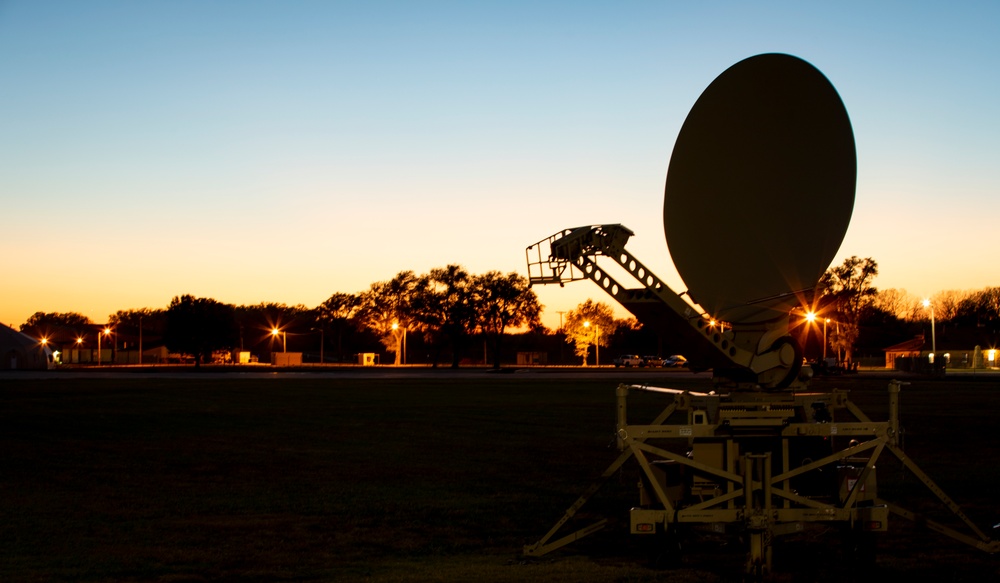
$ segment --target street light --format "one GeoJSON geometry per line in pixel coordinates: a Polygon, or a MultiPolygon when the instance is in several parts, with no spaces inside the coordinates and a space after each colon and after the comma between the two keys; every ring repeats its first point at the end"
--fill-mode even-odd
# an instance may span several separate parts
{"type": "Polygon", "coordinates": [[[827,351],[827,326],[830,321],[830,318],[825,318],[823,325],[823,336],[824,340],[823,345],[823,358],[825,362],[827,351]]]}
{"type": "MultiPolygon", "coordinates": [[[[817,317],[816,313],[812,311],[808,311],[805,315],[805,321],[810,325],[815,323],[817,317]]],[[[805,339],[805,344],[808,344],[808,340],[810,333],[807,327],[805,339]]],[[[824,342],[825,344],[825,337],[824,342]]]]}
{"type": "Polygon", "coordinates": [[[930,309],[932,331],[932,343],[931,358],[933,362],[933,354],[936,353],[936,347],[935,324],[935,314],[933,305],[929,299],[923,299],[923,306],[930,309]]]}
{"type": "Polygon", "coordinates": [[[272,328],[271,333],[273,337],[277,337],[280,333],[282,335],[283,343],[283,348],[282,353],[287,352],[287,332],[282,331],[275,327],[276,328],[272,328]]]}
{"type": "MultiPolygon", "coordinates": [[[[830,318],[825,318],[823,321],[823,338],[822,359],[825,361],[827,353],[827,326],[830,321],[830,318]]],[[[814,312],[811,311],[806,313],[805,318],[807,322],[812,323],[816,322],[818,315],[814,312]]]]}
{"type": "MultiPolygon", "coordinates": [[[[829,318],[823,318],[823,342],[822,357],[825,362],[827,355],[828,338],[827,331],[828,324],[833,321],[829,318]]],[[[807,312],[805,316],[806,321],[813,324],[819,316],[814,312],[807,312]]],[[[838,347],[837,363],[841,362],[840,352],[840,348],[838,347]]],[[[839,322],[835,322],[837,327],[836,330],[839,335],[839,322]]]]}
{"type": "MultiPolygon", "coordinates": [[[[600,330],[599,325],[595,324],[594,326],[595,330],[595,366],[599,366],[599,338],[600,330]]],[[[589,328],[592,324],[588,321],[584,321],[584,328],[589,328]]]]}
{"type": "Polygon", "coordinates": [[[406,341],[407,329],[403,326],[403,334],[401,338],[399,337],[398,330],[400,327],[397,321],[394,321],[391,326],[393,331],[396,336],[397,344],[397,363],[406,364],[406,341]],[[400,339],[402,342],[402,349],[400,352],[400,339]]]}
{"type": "Polygon", "coordinates": [[[98,350],[97,353],[97,364],[99,367],[102,363],[101,337],[102,333],[106,336],[111,335],[111,330],[109,327],[105,327],[104,329],[98,332],[97,337],[98,350]]]}

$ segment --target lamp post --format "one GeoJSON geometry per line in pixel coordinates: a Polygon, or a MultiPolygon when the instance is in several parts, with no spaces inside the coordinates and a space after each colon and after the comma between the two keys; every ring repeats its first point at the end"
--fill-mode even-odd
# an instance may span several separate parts
{"type": "Polygon", "coordinates": [[[825,318],[823,325],[823,352],[822,350],[823,357],[824,362],[827,354],[827,326],[830,321],[830,318],[825,318]]]}
{"type": "Polygon", "coordinates": [[[923,299],[923,306],[930,309],[931,326],[932,326],[931,332],[932,340],[932,347],[931,351],[932,355],[936,353],[935,321],[935,314],[933,305],[929,299],[923,299]]]}
{"type": "MultiPolygon", "coordinates": [[[[822,360],[825,361],[827,354],[827,327],[830,322],[830,318],[823,318],[823,337],[822,360]]],[[[811,311],[806,313],[806,321],[813,324],[817,318],[817,314],[811,311]]]]}
{"type": "MultiPolygon", "coordinates": [[[[595,366],[599,366],[599,335],[600,331],[599,326],[600,325],[594,324],[595,332],[595,366]]],[[[584,321],[584,328],[590,328],[592,324],[588,321],[584,321]]],[[[586,366],[586,359],[584,359],[584,363],[586,366]]]]}
{"type": "Polygon", "coordinates": [[[397,365],[406,363],[406,339],[407,327],[402,328],[403,332],[401,337],[398,332],[400,327],[399,322],[395,321],[390,325],[396,337],[397,348],[396,363],[397,365]]]}
{"type": "Polygon", "coordinates": [[[106,327],[97,333],[97,343],[98,347],[97,356],[97,364],[98,366],[102,365],[101,335],[103,334],[106,336],[110,335],[111,331],[110,328],[106,327]]]}
{"type": "Polygon", "coordinates": [[[282,335],[283,343],[283,348],[282,353],[287,352],[287,333],[276,328],[272,328],[271,333],[273,337],[277,337],[280,333],[282,335]]]}
{"type": "MultiPolygon", "coordinates": [[[[808,311],[805,315],[805,319],[806,323],[810,325],[815,323],[817,317],[816,313],[812,311],[808,311]]],[[[808,346],[808,341],[810,334],[809,326],[807,326],[805,337],[803,343],[803,347],[808,346]]],[[[824,340],[825,343],[825,337],[824,340]]]]}
{"type": "Polygon", "coordinates": [[[321,333],[320,356],[320,363],[323,364],[325,363],[324,356],[324,346],[325,332],[323,328],[310,328],[314,331],[318,331],[321,333]]]}

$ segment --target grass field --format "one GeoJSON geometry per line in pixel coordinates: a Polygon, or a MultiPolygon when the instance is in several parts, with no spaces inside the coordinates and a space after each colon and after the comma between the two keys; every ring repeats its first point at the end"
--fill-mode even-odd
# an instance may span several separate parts
{"type": "MultiPolygon", "coordinates": [[[[644,553],[627,533],[627,509],[635,503],[634,472],[628,469],[586,508],[587,513],[612,519],[609,529],[535,562],[520,558],[521,546],[536,541],[617,454],[613,448],[615,375],[603,380],[546,379],[544,375],[483,375],[482,380],[438,375],[408,379],[311,378],[250,380],[223,375],[211,379],[61,378],[34,381],[0,376],[0,581],[199,581],[229,579],[251,581],[726,581],[739,579],[743,549],[717,541],[701,541],[680,566],[670,570],[648,570],[644,553]]],[[[904,389],[902,410],[908,454],[987,531],[1000,520],[1000,433],[1000,384],[995,380],[921,380],[904,389]]],[[[1000,581],[1000,559],[896,519],[881,543],[876,576],[889,581],[1000,581]]],[[[821,532],[776,546],[778,581],[848,581],[862,578],[838,565],[834,536],[821,532]]],[[[872,418],[885,418],[885,379],[850,378],[815,382],[814,388],[844,387],[872,418]]],[[[923,485],[889,468],[879,470],[880,494],[920,508],[923,485]]]]}

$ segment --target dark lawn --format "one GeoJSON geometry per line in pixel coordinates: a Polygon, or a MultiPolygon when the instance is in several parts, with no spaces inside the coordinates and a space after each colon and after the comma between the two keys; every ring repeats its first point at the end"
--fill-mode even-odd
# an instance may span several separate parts
{"type": "MultiPolygon", "coordinates": [[[[694,581],[736,579],[742,564],[741,547],[714,540],[699,540],[681,568],[665,572],[645,569],[645,556],[627,533],[627,511],[636,496],[632,469],[613,480],[582,514],[612,518],[612,528],[541,560],[526,562],[519,557],[522,545],[537,540],[613,458],[614,380],[546,380],[543,375],[484,375],[484,379],[301,379],[247,380],[221,375],[216,379],[62,379],[56,374],[52,380],[0,380],[0,581],[372,580],[377,581],[469,580],[694,581]]],[[[1000,386],[996,381],[915,382],[902,395],[907,452],[985,529],[1000,521],[1000,440],[995,423],[1000,410],[1000,386]]],[[[877,576],[891,580],[979,581],[1000,579],[999,560],[896,519],[881,544],[877,576]]],[[[819,532],[777,546],[775,558],[780,580],[837,581],[858,578],[837,565],[836,534],[819,532]]],[[[886,408],[885,379],[820,380],[813,386],[847,388],[870,416],[882,420],[886,408]]],[[[882,497],[924,507],[923,485],[891,468],[879,470],[882,497]]]]}

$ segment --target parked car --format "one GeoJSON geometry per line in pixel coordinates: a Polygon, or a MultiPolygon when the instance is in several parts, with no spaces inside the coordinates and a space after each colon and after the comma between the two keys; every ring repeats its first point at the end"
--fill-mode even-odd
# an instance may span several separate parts
{"type": "Polygon", "coordinates": [[[660,367],[664,366],[664,358],[657,356],[643,356],[643,366],[650,367],[660,367]]]}
{"type": "Polygon", "coordinates": [[[614,367],[639,367],[643,366],[643,358],[638,355],[630,354],[626,354],[618,357],[613,360],[614,367]]]}
{"type": "Polygon", "coordinates": [[[687,360],[684,356],[680,355],[672,355],[664,359],[662,366],[667,367],[683,367],[687,365],[687,360]]]}
{"type": "Polygon", "coordinates": [[[824,360],[818,360],[811,363],[805,363],[812,367],[814,374],[818,376],[829,375],[839,375],[846,372],[845,367],[842,366],[835,357],[831,357],[824,360]]]}

